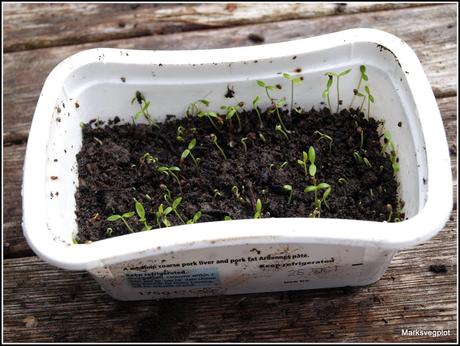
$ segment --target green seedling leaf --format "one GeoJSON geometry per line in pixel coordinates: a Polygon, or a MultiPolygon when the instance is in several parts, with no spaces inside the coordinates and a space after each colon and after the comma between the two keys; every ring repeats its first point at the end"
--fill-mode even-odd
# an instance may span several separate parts
{"type": "Polygon", "coordinates": [[[308,192],[314,192],[318,190],[318,187],[314,185],[310,185],[310,186],[305,187],[304,192],[310,193],[308,192]]]}
{"type": "Polygon", "coordinates": [[[196,140],[194,137],[189,144],[188,147],[189,150],[192,150],[196,145],[196,140]]]}
{"type": "Polygon", "coordinates": [[[330,188],[330,185],[326,183],[321,183],[317,185],[317,188],[320,189],[326,189],[330,188]]]}
{"type": "Polygon", "coordinates": [[[292,186],[290,185],[283,185],[283,189],[287,191],[292,191],[292,186]]]}
{"type": "Polygon", "coordinates": [[[168,207],[164,210],[163,214],[166,215],[170,214],[172,212],[173,208],[172,207],[168,207]]]}
{"type": "Polygon", "coordinates": [[[265,88],[266,86],[266,85],[263,81],[259,80],[257,80],[256,83],[261,87],[265,88]]]}
{"type": "Polygon", "coordinates": [[[310,176],[314,177],[316,173],[317,168],[316,165],[312,164],[309,167],[309,172],[310,176]]]}
{"type": "Polygon", "coordinates": [[[185,149],[182,154],[181,156],[181,160],[183,160],[190,154],[190,150],[189,149],[185,149]]]}
{"type": "Polygon", "coordinates": [[[130,217],[134,216],[135,213],[133,212],[128,212],[126,213],[125,213],[121,216],[124,218],[130,218],[130,217]]]}
{"type": "Polygon", "coordinates": [[[135,207],[137,214],[141,220],[141,221],[145,220],[145,210],[143,206],[140,202],[136,200],[135,205],[135,207]]]}
{"type": "Polygon", "coordinates": [[[110,221],[115,221],[120,219],[123,217],[120,215],[112,215],[108,217],[107,220],[110,221]]]}
{"type": "Polygon", "coordinates": [[[177,197],[173,202],[172,208],[174,209],[178,209],[177,208],[181,202],[182,201],[182,197],[177,197]]]}
{"type": "Polygon", "coordinates": [[[316,159],[315,151],[313,146],[310,146],[309,148],[308,155],[309,160],[313,165],[315,162],[315,157],[316,159]]]}
{"type": "Polygon", "coordinates": [[[351,72],[352,69],[348,69],[344,71],[343,71],[338,74],[338,77],[341,77],[346,75],[351,72]]]}
{"type": "Polygon", "coordinates": [[[233,219],[229,216],[225,216],[224,219],[226,221],[230,221],[233,219]]]}

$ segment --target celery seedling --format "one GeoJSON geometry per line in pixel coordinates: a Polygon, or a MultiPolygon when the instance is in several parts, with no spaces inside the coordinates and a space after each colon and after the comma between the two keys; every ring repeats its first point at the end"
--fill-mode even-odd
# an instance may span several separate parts
{"type": "Polygon", "coordinates": [[[339,184],[344,185],[348,183],[348,180],[344,178],[339,178],[338,181],[339,184]]]}
{"type": "Polygon", "coordinates": [[[331,73],[327,73],[324,75],[328,76],[328,79],[326,85],[326,89],[323,91],[322,96],[323,98],[327,98],[328,105],[330,110],[332,111],[332,109],[330,101],[330,97],[329,92],[331,87],[333,83],[333,74],[331,73]]]}
{"type": "Polygon", "coordinates": [[[356,96],[364,96],[363,94],[359,93],[359,90],[361,86],[362,81],[368,81],[368,77],[366,73],[366,69],[365,65],[361,65],[360,68],[360,78],[357,86],[356,89],[353,90],[353,95],[349,108],[351,108],[354,102],[356,96]]]}
{"type": "Polygon", "coordinates": [[[137,112],[133,117],[133,124],[137,120],[142,116],[149,122],[149,124],[158,128],[160,128],[159,127],[148,112],[148,109],[150,105],[150,101],[147,101],[144,96],[140,91],[136,91],[135,95],[131,101],[132,105],[136,99],[140,106],[140,111],[137,112]]]}
{"type": "Polygon", "coordinates": [[[304,151],[302,153],[303,155],[301,160],[297,160],[297,162],[300,166],[304,168],[305,175],[306,177],[308,176],[307,169],[308,154],[304,151]]]}
{"type": "Polygon", "coordinates": [[[226,111],[226,120],[232,121],[231,120],[235,115],[236,117],[238,122],[239,130],[242,130],[240,118],[238,112],[241,108],[241,107],[237,105],[235,106],[221,106],[221,109],[226,111]]]}
{"type": "Polygon", "coordinates": [[[371,169],[372,165],[366,157],[362,157],[356,150],[353,154],[354,157],[356,161],[362,164],[364,164],[371,169]]]}
{"type": "Polygon", "coordinates": [[[320,136],[318,140],[318,141],[323,140],[327,141],[328,142],[329,150],[330,153],[331,149],[333,140],[332,137],[319,131],[315,131],[314,134],[316,134],[320,136]]]}
{"type": "Polygon", "coordinates": [[[277,114],[278,119],[284,131],[287,131],[286,127],[285,127],[280,115],[279,108],[282,104],[283,99],[277,102],[276,103],[275,99],[270,96],[269,91],[270,90],[275,90],[276,86],[270,85],[268,85],[262,81],[258,80],[257,79],[257,84],[261,87],[265,89],[266,94],[277,114]]]}
{"type": "Polygon", "coordinates": [[[330,194],[331,190],[331,186],[329,184],[325,183],[320,183],[316,185],[310,185],[306,187],[305,186],[304,192],[308,193],[313,192],[314,192],[315,205],[315,210],[316,211],[311,214],[312,216],[316,215],[320,216],[321,208],[321,206],[323,202],[327,205],[326,200],[330,194]],[[320,190],[324,190],[323,194],[321,198],[318,198],[318,191],[320,190]]]}
{"type": "Polygon", "coordinates": [[[276,131],[282,133],[287,140],[289,139],[288,135],[287,134],[283,129],[281,125],[276,125],[275,128],[276,131]]]}
{"type": "Polygon", "coordinates": [[[232,186],[232,189],[231,190],[233,194],[234,194],[238,201],[243,203],[245,202],[243,198],[242,199],[240,192],[239,194],[239,190],[237,186],[232,186]]]}
{"type": "Polygon", "coordinates": [[[200,160],[199,158],[195,158],[192,152],[196,145],[196,140],[197,139],[193,138],[188,145],[188,148],[184,150],[181,156],[181,158],[180,160],[182,161],[190,155],[196,167],[198,167],[199,160],[200,160]]]}
{"type": "Polygon", "coordinates": [[[151,153],[146,152],[139,160],[141,165],[145,163],[152,164],[157,162],[158,160],[158,159],[150,154],[151,153]]]}
{"type": "Polygon", "coordinates": [[[260,97],[258,96],[256,96],[252,102],[253,107],[256,112],[259,119],[260,128],[263,128],[263,124],[260,112],[257,106],[257,104],[260,100],[260,97]]]}
{"type": "Polygon", "coordinates": [[[339,73],[329,72],[325,73],[325,74],[329,79],[327,83],[326,90],[323,91],[323,97],[326,95],[328,99],[329,106],[330,108],[330,105],[329,90],[332,85],[334,76],[336,77],[336,81],[337,99],[337,106],[336,113],[340,112],[339,111],[340,101],[340,94],[339,83],[340,77],[342,77],[346,75],[351,72],[351,69],[347,69],[339,73]]]}
{"type": "Polygon", "coordinates": [[[214,134],[210,134],[210,138],[212,143],[216,146],[226,161],[227,158],[224,151],[223,150],[219,145],[217,142],[217,136],[214,134]]]}
{"type": "Polygon", "coordinates": [[[245,137],[240,140],[243,145],[245,152],[247,152],[247,146],[245,142],[246,142],[248,138],[246,137],[245,137]]]}
{"type": "Polygon", "coordinates": [[[220,131],[219,130],[212,119],[214,118],[214,119],[218,118],[218,116],[216,112],[210,112],[212,111],[205,112],[201,111],[196,115],[200,118],[207,117],[210,122],[214,128],[218,131],[220,131]]]}
{"type": "Polygon", "coordinates": [[[201,110],[198,106],[199,103],[203,104],[204,106],[208,107],[210,103],[208,100],[204,99],[200,99],[192,103],[187,107],[186,111],[186,115],[187,117],[194,116],[198,115],[201,111],[201,110]]]}
{"type": "Polygon", "coordinates": [[[262,210],[262,204],[260,199],[257,199],[256,203],[256,207],[254,215],[254,219],[258,219],[261,218],[262,210]]]}
{"type": "Polygon", "coordinates": [[[125,225],[130,232],[133,233],[134,233],[134,231],[130,225],[128,223],[126,219],[131,218],[135,214],[132,210],[131,212],[127,212],[121,215],[116,214],[114,215],[109,216],[107,219],[109,221],[113,221],[122,220],[125,225]]]}
{"type": "Polygon", "coordinates": [[[139,218],[139,221],[143,223],[144,223],[144,229],[143,227],[142,231],[147,231],[152,229],[152,228],[147,222],[145,215],[145,210],[142,204],[143,203],[141,203],[135,199],[135,206],[136,212],[139,218]]]}
{"type": "Polygon", "coordinates": [[[174,199],[174,200],[170,206],[172,209],[172,210],[182,223],[185,224],[185,222],[177,210],[177,209],[180,204],[182,200],[182,197],[178,197],[174,199]]]}
{"type": "Polygon", "coordinates": [[[313,177],[315,176],[317,169],[315,162],[316,157],[315,150],[313,146],[310,146],[309,148],[308,155],[308,159],[310,162],[309,168],[308,168],[310,176],[313,177]]]}
{"type": "Polygon", "coordinates": [[[225,216],[224,219],[226,221],[230,221],[233,219],[229,216],[225,216]]]}
{"type": "Polygon", "coordinates": [[[181,125],[179,125],[177,129],[177,134],[176,138],[179,142],[183,142],[186,140],[184,139],[185,133],[185,128],[181,125]]]}
{"type": "Polygon", "coordinates": [[[158,227],[161,228],[161,224],[163,224],[167,227],[169,227],[171,226],[171,222],[167,219],[167,215],[172,211],[172,208],[170,207],[164,208],[163,204],[160,204],[156,213],[157,223],[158,227]]]}
{"type": "Polygon", "coordinates": [[[283,73],[283,77],[291,81],[291,94],[290,111],[290,115],[292,115],[293,104],[294,98],[294,85],[298,85],[298,84],[302,83],[303,79],[300,77],[295,77],[290,75],[286,73],[283,73]]]}
{"type": "Polygon", "coordinates": [[[386,151],[388,147],[390,150],[390,161],[391,161],[394,174],[396,174],[399,170],[400,169],[394,145],[391,140],[391,136],[389,131],[385,131],[384,136],[384,143],[382,147],[381,153],[383,157],[386,157],[386,151]]]}
{"type": "Polygon", "coordinates": [[[181,185],[178,176],[173,172],[177,172],[180,171],[180,168],[175,166],[169,166],[171,167],[166,166],[162,166],[158,168],[158,171],[162,172],[168,176],[172,176],[178,183],[179,187],[181,187],[181,185]]]}
{"type": "Polygon", "coordinates": [[[264,135],[260,132],[258,134],[260,139],[261,139],[263,143],[266,143],[267,141],[264,135]]]}
{"type": "Polygon", "coordinates": [[[283,185],[283,189],[288,192],[289,192],[288,204],[290,204],[292,199],[293,191],[293,189],[291,185],[283,185]]]}
{"type": "Polygon", "coordinates": [[[371,102],[374,103],[374,98],[372,94],[371,94],[368,86],[366,84],[365,89],[366,94],[367,92],[368,106],[368,112],[367,116],[369,120],[370,112],[370,104],[371,102]]]}
{"type": "Polygon", "coordinates": [[[197,211],[192,218],[187,221],[187,224],[193,224],[197,222],[200,218],[202,214],[201,211],[197,211]]]}

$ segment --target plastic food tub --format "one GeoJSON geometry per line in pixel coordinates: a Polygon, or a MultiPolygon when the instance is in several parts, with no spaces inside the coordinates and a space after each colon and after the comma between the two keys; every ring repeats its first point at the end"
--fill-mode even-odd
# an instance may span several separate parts
{"type": "MultiPolygon", "coordinates": [[[[60,268],[88,271],[112,297],[122,300],[136,300],[367,285],[379,280],[398,250],[424,242],[441,230],[448,219],[452,206],[452,182],[447,142],[437,104],[421,64],[411,48],[398,38],[382,31],[367,29],[354,29],[307,39],[249,47],[210,50],[170,51],[95,49],[83,51],[64,60],[48,76],[36,107],[28,142],[24,169],[23,194],[23,230],[29,245],[40,258],[60,268]],[[295,88],[295,102],[302,107],[320,107],[326,72],[353,68],[352,73],[340,79],[344,105],[348,105],[359,78],[359,67],[365,63],[375,99],[370,115],[385,120],[385,129],[390,130],[400,162],[398,177],[400,197],[405,201],[406,220],[394,223],[333,219],[277,218],[200,223],[131,234],[85,244],[74,244],[72,240],[77,231],[74,196],[78,182],[76,155],[81,147],[82,137],[80,123],[96,118],[104,120],[118,116],[127,122],[138,109],[130,101],[136,90],[140,90],[152,104],[152,114],[161,122],[167,114],[184,115],[187,105],[203,97],[211,101],[210,110],[219,111],[219,105],[244,101],[247,106],[256,95],[262,95],[256,80],[288,86],[288,81],[282,77],[282,72],[303,75],[305,81],[295,88]],[[235,90],[235,99],[224,98],[228,85],[235,90]]],[[[331,101],[336,96],[331,89],[331,101]]]]}

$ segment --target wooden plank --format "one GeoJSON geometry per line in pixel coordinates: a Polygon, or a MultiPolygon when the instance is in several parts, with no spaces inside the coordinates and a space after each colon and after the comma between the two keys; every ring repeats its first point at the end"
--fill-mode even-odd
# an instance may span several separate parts
{"type": "Polygon", "coordinates": [[[420,6],[424,4],[366,3],[336,4],[332,3],[319,3],[309,4],[305,3],[247,4],[243,3],[235,4],[224,3],[204,4],[127,4],[59,3],[38,4],[19,3],[4,5],[4,51],[8,52],[40,48],[135,37],[165,34],[214,27],[222,27],[309,18],[339,14],[346,14],[420,6]]]}
{"type": "Polygon", "coordinates": [[[119,302],[111,300],[85,272],[70,272],[54,268],[35,257],[4,260],[4,339],[8,342],[91,342],[167,341],[200,342],[258,342],[269,341],[302,342],[442,342],[455,342],[457,333],[456,326],[457,303],[456,286],[456,210],[445,229],[429,242],[398,254],[381,280],[372,285],[360,288],[353,288],[271,293],[159,301],[119,302]],[[444,330],[450,331],[450,335],[436,338],[425,336],[401,336],[402,329],[444,330]],[[430,265],[446,265],[447,273],[434,273],[430,271],[430,265]]]}
{"type": "MultiPolygon", "coordinates": [[[[21,222],[22,216],[21,196],[20,192],[22,179],[22,167],[25,151],[25,144],[4,147],[4,227],[3,231],[4,241],[4,254],[5,258],[28,256],[33,255],[22,234],[21,222]]],[[[456,145],[457,141],[457,101],[456,97],[447,97],[445,98],[437,99],[438,104],[443,120],[451,153],[453,180],[456,187],[457,161],[456,157],[457,153],[456,145]]],[[[456,206],[456,200],[454,195],[455,203],[456,206]]]]}
{"type": "Polygon", "coordinates": [[[436,96],[451,96],[456,95],[457,82],[456,73],[456,29],[457,14],[455,5],[424,7],[376,12],[369,14],[353,14],[265,24],[241,26],[236,28],[213,30],[207,30],[158,36],[143,37],[134,39],[111,41],[14,53],[4,54],[5,71],[4,108],[4,140],[6,144],[20,143],[26,140],[31,120],[39,94],[47,75],[64,58],[83,49],[98,47],[114,47],[156,49],[188,49],[242,46],[254,44],[249,38],[250,34],[262,35],[267,43],[314,36],[353,27],[369,27],[385,30],[402,38],[415,50],[423,65],[436,96]]]}

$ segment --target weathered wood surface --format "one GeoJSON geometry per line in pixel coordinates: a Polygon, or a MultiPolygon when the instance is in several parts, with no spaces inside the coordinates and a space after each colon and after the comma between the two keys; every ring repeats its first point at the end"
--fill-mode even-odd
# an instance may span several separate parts
{"type": "Polygon", "coordinates": [[[60,341],[265,341],[418,342],[456,341],[456,283],[457,199],[454,195],[454,211],[446,227],[429,242],[399,253],[382,279],[373,285],[358,289],[336,289],[189,299],[155,302],[116,302],[104,293],[86,273],[63,271],[50,266],[33,256],[22,235],[20,190],[25,146],[32,116],[40,90],[47,75],[59,61],[79,50],[96,47],[113,47],[155,49],[185,49],[230,47],[256,44],[248,35],[257,34],[267,43],[307,37],[354,27],[370,27],[385,30],[402,38],[416,51],[432,85],[441,111],[450,147],[455,193],[457,189],[457,34],[457,9],[455,5],[354,3],[346,5],[328,4],[162,4],[133,6],[128,4],[6,4],[4,22],[4,91],[4,257],[4,338],[5,342],[60,341]],[[432,330],[451,330],[450,336],[440,338],[400,336],[402,328],[432,330]],[[430,264],[446,264],[448,273],[433,273],[429,271],[430,264]]]}
{"type": "Polygon", "coordinates": [[[49,72],[64,58],[84,49],[99,47],[113,47],[155,49],[184,49],[229,47],[255,44],[248,38],[251,33],[261,35],[267,43],[314,36],[353,27],[369,27],[385,30],[398,36],[407,42],[416,52],[427,74],[436,96],[456,96],[457,81],[456,42],[457,38],[456,29],[457,12],[455,5],[444,5],[374,12],[369,14],[338,15],[333,17],[323,17],[304,20],[287,21],[265,24],[241,26],[234,28],[195,31],[183,33],[118,40],[5,54],[4,59],[5,66],[4,115],[4,143],[19,143],[27,139],[30,123],[40,91],[49,72]]]}
{"type": "Polygon", "coordinates": [[[176,5],[178,4],[76,4],[53,4],[23,4],[9,4],[5,6],[4,37],[4,48],[6,52],[90,42],[95,42],[143,36],[158,35],[201,29],[301,19],[342,14],[361,13],[371,11],[396,9],[424,5],[405,3],[356,3],[346,4],[324,3],[309,4],[301,3],[285,3],[235,4],[227,3],[176,5]]]}
{"type": "Polygon", "coordinates": [[[456,341],[456,212],[454,212],[446,228],[429,242],[398,254],[381,280],[374,284],[363,288],[334,289],[201,298],[135,302],[116,302],[99,288],[98,284],[84,272],[69,272],[54,268],[34,257],[6,260],[4,266],[4,341],[39,341],[43,342],[94,341],[114,342],[131,341],[223,341],[368,342],[389,342],[393,341],[412,342],[423,341],[427,342],[456,341]],[[450,330],[450,336],[435,338],[424,336],[401,336],[401,329],[450,330]],[[432,273],[428,268],[432,265],[446,264],[447,273],[432,273]]]}
{"type": "MultiPolygon", "coordinates": [[[[4,197],[7,202],[4,206],[4,228],[3,232],[4,240],[4,250],[5,258],[16,257],[21,257],[25,255],[33,255],[23,236],[21,226],[22,210],[20,192],[22,180],[22,167],[25,151],[25,144],[7,146],[4,149],[4,197]]],[[[437,98],[438,104],[442,117],[451,153],[453,179],[456,186],[457,162],[456,158],[457,152],[456,144],[457,142],[457,101],[456,97],[437,98]]]]}

